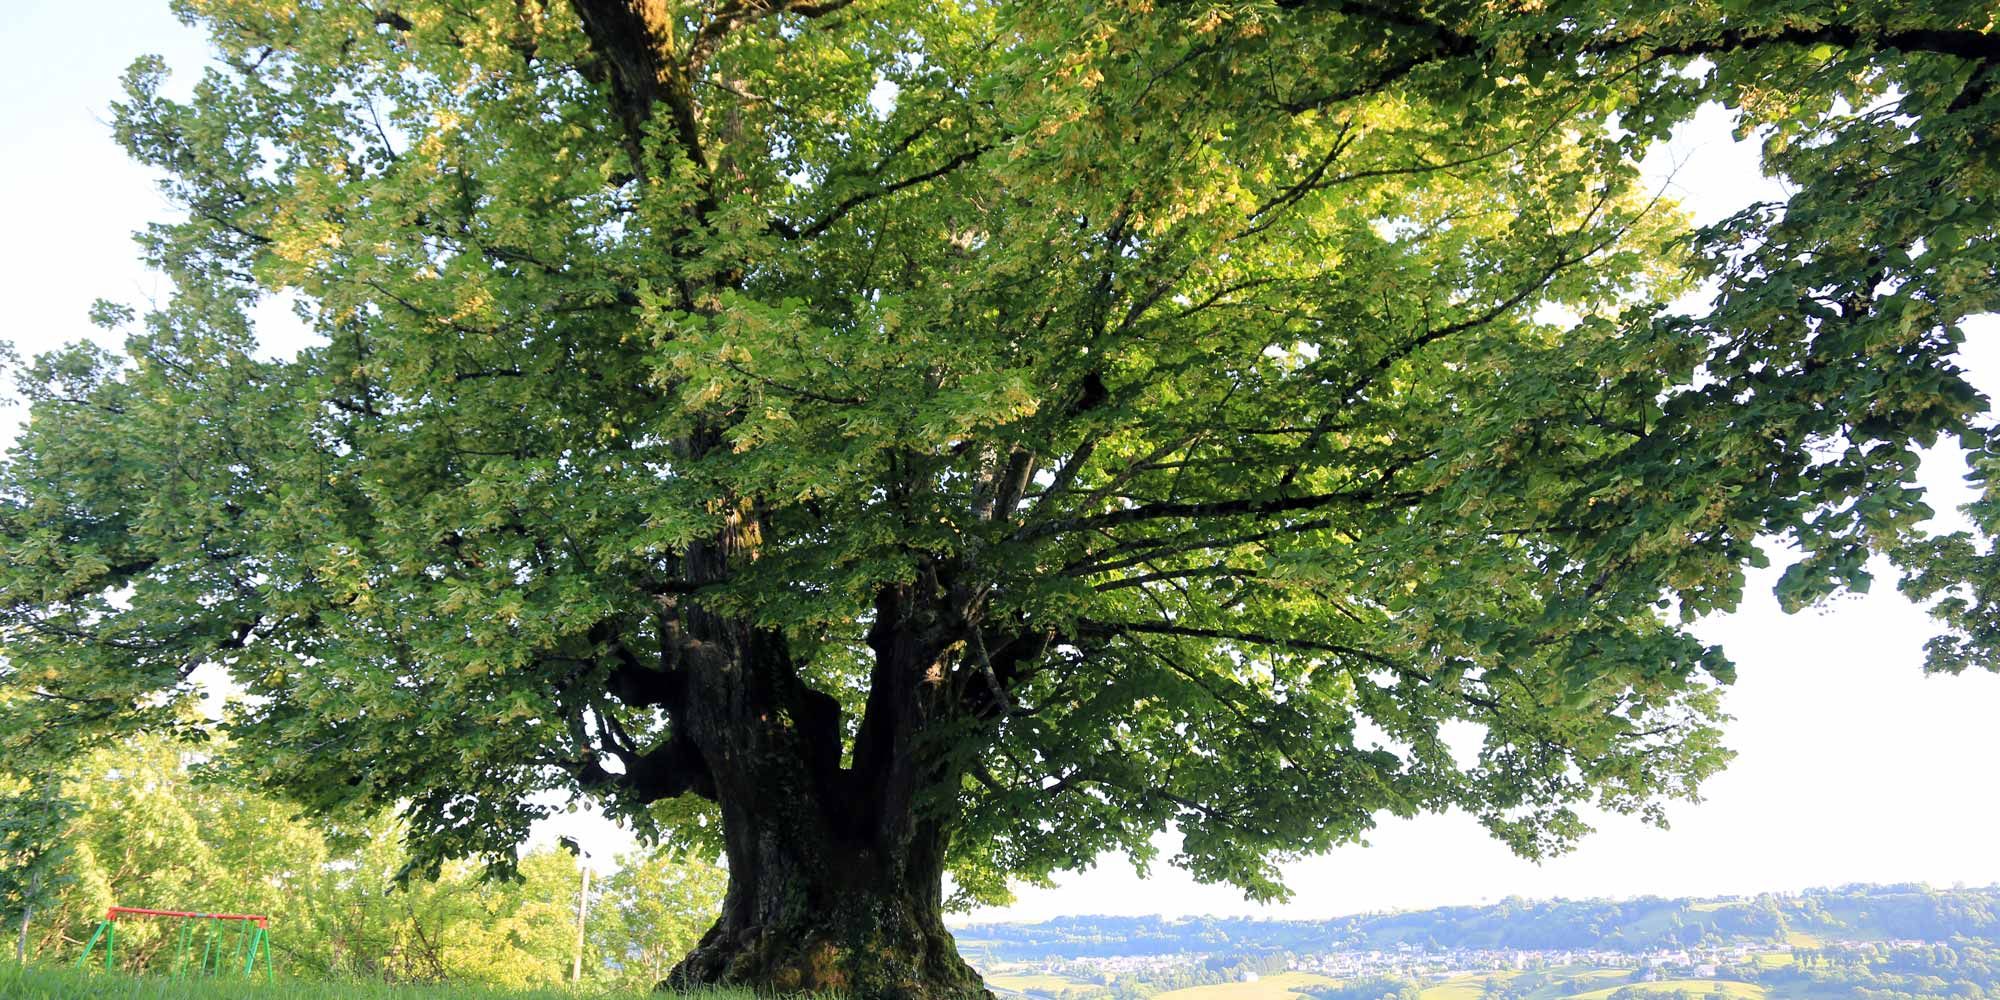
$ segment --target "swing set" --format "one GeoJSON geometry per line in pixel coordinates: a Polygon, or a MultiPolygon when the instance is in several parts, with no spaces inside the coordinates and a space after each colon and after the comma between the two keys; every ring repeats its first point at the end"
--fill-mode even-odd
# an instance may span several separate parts
{"type": "Polygon", "coordinates": [[[263,975],[269,980],[271,967],[267,916],[255,914],[225,914],[159,910],[116,906],[108,908],[105,919],[99,923],[76,964],[80,968],[88,964],[100,940],[104,947],[104,968],[114,969],[118,918],[122,917],[166,918],[180,920],[170,973],[174,978],[228,974],[254,975],[261,956],[263,975]],[[230,939],[230,923],[236,924],[233,943],[230,939]]]}

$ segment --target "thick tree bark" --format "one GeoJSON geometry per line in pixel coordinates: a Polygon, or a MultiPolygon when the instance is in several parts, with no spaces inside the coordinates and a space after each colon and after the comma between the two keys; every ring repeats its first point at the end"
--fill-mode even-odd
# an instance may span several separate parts
{"type": "Polygon", "coordinates": [[[921,824],[919,835],[900,845],[866,845],[815,834],[819,825],[798,802],[750,797],[723,804],[730,882],[721,916],[662,986],[737,985],[778,992],[829,990],[856,997],[909,998],[988,998],[980,977],[961,959],[941,916],[941,881],[945,838],[935,824],[921,824]]]}
{"type": "Polygon", "coordinates": [[[774,992],[833,990],[859,997],[987,998],[982,981],[960,958],[942,920],[942,878],[960,777],[937,751],[935,725],[956,718],[946,668],[950,631],[929,602],[913,602],[906,588],[887,588],[877,602],[877,619],[868,639],[878,655],[871,697],[856,736],[852,766],[843,767],[839,703],[802,683],[783,637],[682,608],[686,626],[678,672],[686,687],[672,708],[676,726],[699,755],[702,791],[720,805],[730,882],[720,918],[661,986],[747,986],[774,992]]]}

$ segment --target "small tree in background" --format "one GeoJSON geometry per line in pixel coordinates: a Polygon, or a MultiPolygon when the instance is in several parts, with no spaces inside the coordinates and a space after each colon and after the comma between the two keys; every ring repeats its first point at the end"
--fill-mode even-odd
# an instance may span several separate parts
{"type": "Polygon", "coordinates": [[[726,892],[727,873],[713,865],[665,851],[631,853],[619,859],[619,869],[603,883],[603,894],[592,917],[593,961],[601,961],[622,985],[646,988],[661,981],[695,944],[712,919],[726,892]]]}
{"type": "Polygon", "coordinates": [[[62,795],[60,780],[54,775],[44,774],[10,782],[0,777],[0,916],[11,918],[6,926],[14,932],[14,955],[23,964],[29,959],[30,929],[37,915],[59,898],[59,892],[70,877],[63,867],[72,855],[68,825],[77,805],[62,795]]]}

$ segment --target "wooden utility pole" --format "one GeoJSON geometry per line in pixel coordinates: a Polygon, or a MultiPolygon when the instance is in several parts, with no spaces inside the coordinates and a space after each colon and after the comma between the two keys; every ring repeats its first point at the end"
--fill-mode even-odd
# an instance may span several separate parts
{"type": "Polygon", "coordinates": [[[581,885],[577,918],[576,943],[572,969],[572,983],[580,982],[584,947],[591,872],[588,862],[588,855],[584,854],[581,866],[581,885]]]}
{"type": "Polygon", "coordinates": [[[31,875],[27,898],[24,904],[19,921],[17,943],[17,963],[25,965],[31,918],[34,912],[34,900],[38,897],[41,890],[41,872],[38,870],[31,875]]]}

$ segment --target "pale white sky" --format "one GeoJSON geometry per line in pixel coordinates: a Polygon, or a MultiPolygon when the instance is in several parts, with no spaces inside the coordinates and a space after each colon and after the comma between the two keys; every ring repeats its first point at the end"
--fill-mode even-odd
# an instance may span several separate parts
{"type": "MultiPolygon", "coordinates": [[[[1024,889],[1015,906],[976,913],[978,919],[1035,919],[1080,913],[1328,915],[1528,896],[1700,895],[1795,889],[1855,881],[2000,884],[2000,798],[1990,769],[2000,760],[2000,675],[1924,678],[1919,669],[1928,620],[1882,580],[1875,593],[1795,616],[1779,613],[1766,586],[1754,588],[1741,611],[1702,623],[1703,636],[1725,644],[1742,671],[1727,700],[1736,762],[1708,785],[1705,803],[1674,807],[1668,832],[1609,817],[1575,853],[1537,866],[1514,858],[1464,816],[1386,821],[1367,845],[1285,866],[1297,898],[1284,906],[1255,907],[1226,887],[1201,887],[1162,863],[1144,880],[1116,857],[1049,890],[1024,889]]],[[[0,137],[0,232],[0,291],[8,305],[0,335],[28,352],[95,335],[85,311],[98,296],[139,303],[162,292],[161,280],[138,266],[129,233],[172,209],[112,143],[105,123],[123,68],[139,53],[165,54],[184,86],[206,55],[202,40],[168,16],[164,0],[108,0],[90,6],[88,33],[78,35],[79,5],[69,0],[8,0],[0,5],[0,38],[13,56],[0,64],[0,137]]],[[[1757,172],[1754,150],[1731,142],[1721,115],[1707,115],[1658,158],[1656,176],[1678,162],[1675,193],[1706,220],[1754,199],[1779,194],[1757,172]]],[[[2000,394],[2000,322],[1989,317],[1973,326],[1967,364],[1989,394],[2000,394]]],[[[1966,497],[1955,456],[1929,462],[1925,475],[1940,509],[1966,497]]],[[[602,856],[627,848],[629,839],[607,824],[567,816],[557,824],[580,835],[602,856]]],[[[0,409],[0,442],[10,438],[21,413],[0,409]]],[[[296,346],[296,336],[274,323],[273,352],[296,346]]]]}

